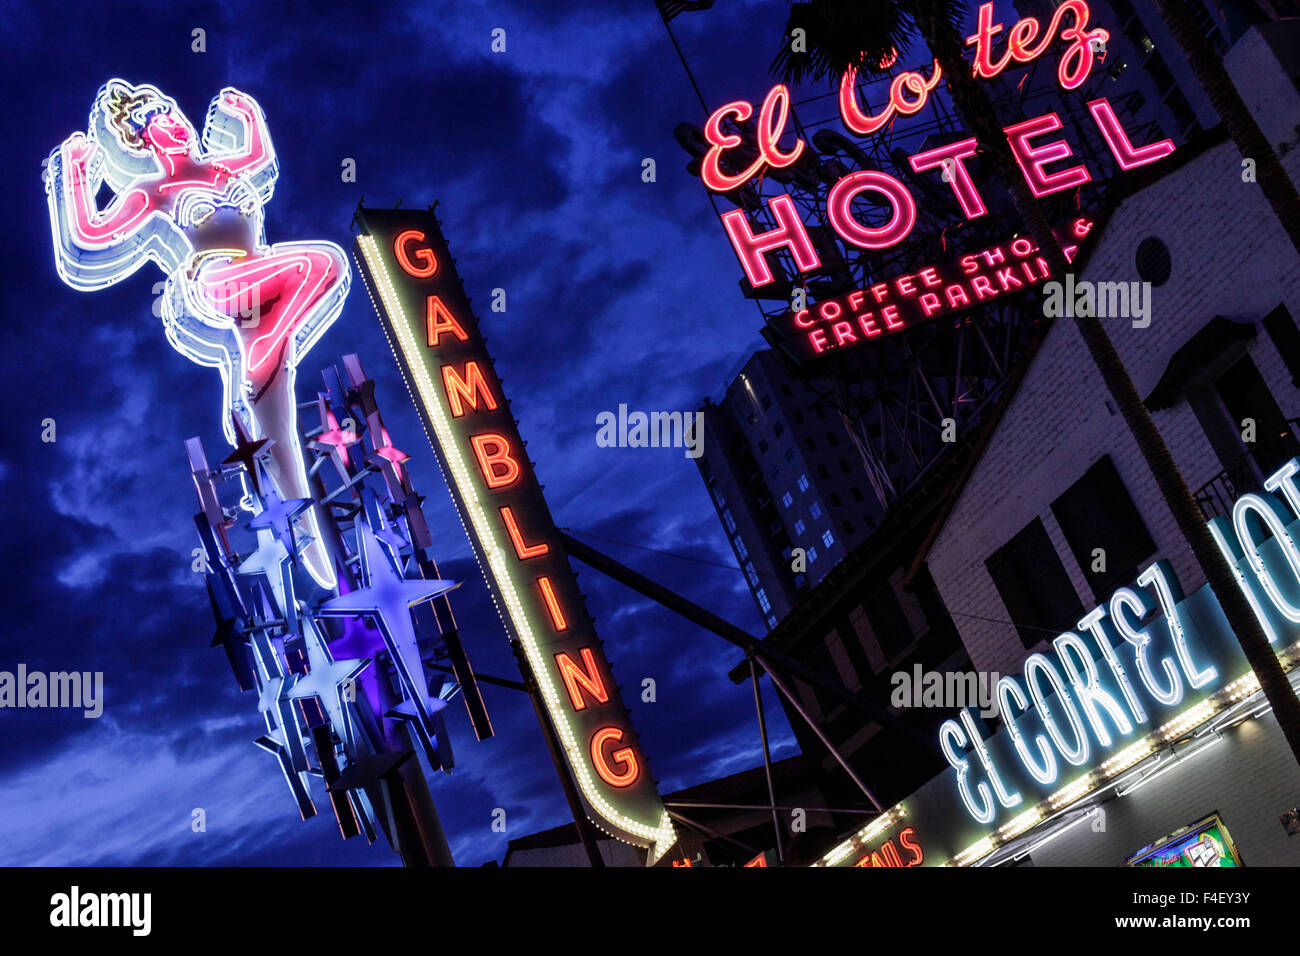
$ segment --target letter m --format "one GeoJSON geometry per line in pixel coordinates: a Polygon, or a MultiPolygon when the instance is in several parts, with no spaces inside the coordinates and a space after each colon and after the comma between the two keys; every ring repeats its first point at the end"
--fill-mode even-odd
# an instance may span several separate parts
{"type": "Polygon", "coordinates": [[[458,373],[453,365],[443,365],[442,374],[446,394],[453,417],[462,417],[466,414],[465,407],[478,411],[480,395],[487,410],[496,410],[498,405],[477,361],[468,361],[465,366],[464,376],[458,373]]]}
{"type": "Polygon", "coordinates": [[[556,654],[556,662],[574,708],[579,712],[588,705],[581,692],[584,688],[598,703],[608,703],[609,696],[599,672],[592,649],[584,646],[580,652],[584,666],[580,668],[566,652],[556,654]]]}

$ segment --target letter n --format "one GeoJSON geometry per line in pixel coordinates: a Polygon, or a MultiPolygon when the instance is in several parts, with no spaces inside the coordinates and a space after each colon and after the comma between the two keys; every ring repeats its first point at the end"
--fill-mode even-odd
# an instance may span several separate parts
{"type": "Polygon", "coordinates": [[[585,689],[598,703],[608,703],[609,696],[597,667],[593,652],[590,647],[583,647],[580,652],[584,666],[580,668],[566,652],[556,654],[556,662],[573,706],[576,711],[584,710],[587,704],[580,690],[585,689]]]}
{"type": "Polygon", "coordinates": [[[480,395],[487,410],[495,410],[499,407],[497,401],[493,395],[480,367],[476,361],[466,362],[464,378],[460,375],[452,365],[444,365],[441,370],[448,401],[453,417],[464,417],[466,404],[470,409],[478,411],[480,395]]]}

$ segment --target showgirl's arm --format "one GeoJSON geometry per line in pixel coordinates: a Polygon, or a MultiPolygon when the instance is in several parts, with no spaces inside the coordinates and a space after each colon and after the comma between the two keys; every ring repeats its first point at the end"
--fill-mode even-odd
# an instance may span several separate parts
{"type": "Polygon", "coordinates": [[[88,164],[98,147],[78,132],[62,144],[63,164],[62,188],[70,206],[67,226],[76,244],[85,247],[99,246],[120,238],[138,228],[154,210],[148,192],[139,188],[128,190],[116,196],[105,209],[100,210],[89,185],[88,164]]]}
{"type": "Polygon", "coordinates": [[[255,172],[273,162],[274,156],[264,116],[258,104],[250,97],[234,89],[225,89],[219,99],[219,108],[226,113],[239,117],[243,122],[245,129],[245,140],[242,152],[219,155],[212,164],[234,176],[255,172]]]}

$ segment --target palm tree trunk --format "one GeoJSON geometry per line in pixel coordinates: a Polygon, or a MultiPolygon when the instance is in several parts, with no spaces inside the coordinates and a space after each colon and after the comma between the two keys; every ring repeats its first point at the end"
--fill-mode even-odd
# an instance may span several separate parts
{"type": "MultiPolygon", "coordinates": [[[[1300,703],[1247,600],[1215,542],[1184,479],[1103,326],[1097,317],[1076,317],[1076,324],[1109,392],[1131,432],[1178,527],[1211,586],[1279,722],[1296,761],[1300,764],[1300,703]]],[[[1042,209],[1019,170],[988,93],[975,78],[962,53],[964,43],[945,17],[944,3],[934,0],[910,0],[906,5],[946,77],[952,100],[981,145],[991,156],[1018,213],[1046,259],[1055,278],[1063,277],[1071,269],[1042,209]]]]}
{"type": "Polygon", "coordinates": [[[1300,194],[1237,90],[1222,62],[1198,29],[1186,3],[1167,0],[1153,0],[1153,4],[1184,53],[1194,74],[1244,159],[1252,159],[1255,165],[1255,179],[1282,225],[1296,250],[1300,253],[1300,194]]]}

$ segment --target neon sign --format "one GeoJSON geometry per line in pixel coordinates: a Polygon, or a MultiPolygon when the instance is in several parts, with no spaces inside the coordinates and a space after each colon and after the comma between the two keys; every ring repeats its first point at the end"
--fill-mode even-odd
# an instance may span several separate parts
{"type": "Polygon", "coordinates": [[[656,862],[677,839],[652,779],[564,549],[532,469],[435,217],[430,211],[359,210],[363,231],[356,241],[357,262],[440,463],[484,575],[512,641],[522,648],[590,819],[613,837],[649,848],[649,862],[656,862]]]}
{"type": "MultiPolygon", "coordinates": [[[[1049,277],[1045,264],[1029,250],[1020,255],[1028,269],[1003,271],[946,294],[951,281],[919,293],[915,308],[883,306],[878,314],[849,315],[842,297],[829,306],[840,313],[823,328],[809,332],[808,310],[778,320],[776,328],[794,353],[806,359],[865,342],[879,335],[975,306],[986,300],[1039,284],[1049,277]],[[996,293],[985,282],[1001,281],[1004,287],[996,293]],[[855,318],[876,328],[854,328],[855,318]]],[[[1075,90],[1084,83],[1110,36],[1105,29],[1090,26],[1091,11],[1085,0],[1068,0],[1058,5],[1046,27],[1035,17],[1022,18],[1008,29],[994,19],[993,2],[979,7],[976,32],[965,41],[973,50],[971,75],[983,79],[996,77],[1009,67],[1037,61],[1058,39],[1062,44],[1056,79],[1064,90],[1075,90]]],[[[724,127],[727,122],[744,123],[755,114],[752,103],[733,101],[714,111],[705,124],[700,174],[706,187],[716,192],[733,192],[757,177],[793,166],[804,157],[805,142],[796,136],[788,149],[780,145],[787,132],[790,92],[781,83],[770,88],[760,107],[751,142],[724,127]]],[[[882,251],[907,240],[916,224],[916,202],[904,182],[880,170],[863,169],[848,173],[828,188],[824,216],[836,236],[850,248],[882,251]],[[884,225],[866,224],[854,214],[854,200],[866,193],[886,211],[884,225]]],[[[768,257],[776,252],[788,255],[799,275],[820,269],[823,262],[790,196],[783,193],[768,199],[765,212],[773,227],[757,231],[746,208],[730,210],[720,217],[750,287],[757,289],[777,281],[768,257]]],[[[1084,165],[1064,165],[1073,157],[1059,116],[1051,112],[1004,127],[1013,155],[1033,194],[1039,198],[1081,187],[1093,179],[1084,165]]],[[[887,105],[871,115],[858,103],[855,69],[843,75],[837,100],[844,128],[860,135],[873,135],[899,118],[918,114],[943,78],[936,60],[927,71],[902,71],[891,80],[887,105]]],[[[966,137],[909,156],[913,172],[940,172],[968,221],[987,214],[987,206],[965,162],[978,152],[975,138],[966,137]]],[[[1130,170],[1165,158],[1176,148],[1168,139],[1140,146],[1132,143],[1107,99],[1088,101],[1087,108],[1120,169],[1130,170]]],[[[958,277],[956,264],[924,270],[958,277]]],[[[1071,257],[1082,234],[1063,239],[1071,257]]],[[[968,260],[961,260],[961,273],[972,275],[968,260]]],[[[882,70],[894,62],[896,54],[880,65],[882,70]]]]}
{"type": "Polygon", "coordinates": [[[1218,813],[1215,813],[1143,849],[1128,861],[1128,866],[1147,867],[1239,867],[1243,865],[1237,848],[1218,813]]]}
{"type": "MultiPolygon", "coordinates": [[[[326,241],[265,243],[262,212],[273,193],[279,167],[263,113],[255,98],[226,87],[210,104],[201,136],[173,99],[154,88],[112,79],[99,90],[91,110],[88,132],[72,134],[50,155],[45,183],[59,277],[75,289],[93,292],[121,281],[150,261],[167,275],[161,305],[166,336],[173,347],[195,363],[219,369],[223,384],[223,430],[229,443],[270,440],[267,470],[283,500],[311,498],[297,424],[294,379],[301,359],[340,314],[351,276],[343,250],[326,241]],[[106,184],[113,196],[101,209],[97,196],[106,184]]],[[[301,557],[305,567],[320,586],[332,589],[336,580],[313,507],[298,519],[308,541],[301,557]]]]}

